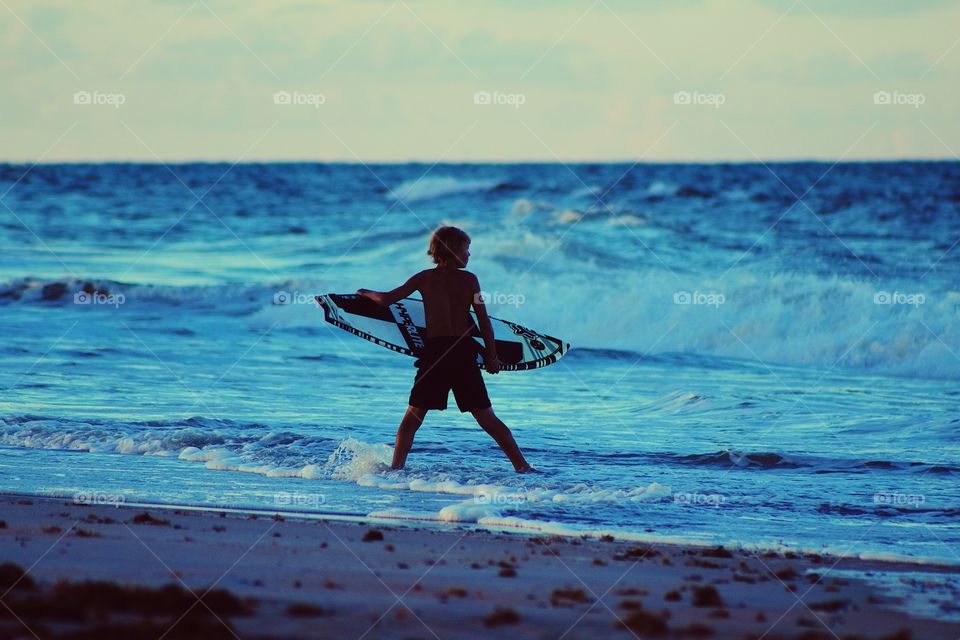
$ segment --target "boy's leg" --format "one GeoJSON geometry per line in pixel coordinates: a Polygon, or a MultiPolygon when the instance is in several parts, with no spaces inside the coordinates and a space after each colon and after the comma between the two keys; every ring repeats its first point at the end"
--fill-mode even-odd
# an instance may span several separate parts
{"type": "Polygon", "coordinates": [[[476,410],[471,412],[478,423],[497,443],[513,464],[517,472],[524,472],[532,469],[520,450],[509,429],[495,414],[491,406],[484,409],[476,410]]]}
{"type": "Polygon", "coordinates": [[[404,467],[407,455],[412,445],[416,431],[420,427],[427,412],[427,409],[422,409],[409,404],[407,409],[397,431],[392,466],[393,469],[401,469],[404,467]]]}

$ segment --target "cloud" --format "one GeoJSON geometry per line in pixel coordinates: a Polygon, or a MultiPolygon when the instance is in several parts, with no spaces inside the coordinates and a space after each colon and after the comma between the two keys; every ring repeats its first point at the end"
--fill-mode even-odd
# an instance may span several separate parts
{"type": "Polygon", "coordinates": [[[361,1],[234,3],[227,0],[94,3],[76,7],[37,0],[6,0],[34,33],[8,13],[0,19],[0,39],[7,55],[0,57],[7,88],[0,128],[6,159],[35,160],[74,122],[80,123],[47,158],[153,158],[125,126],[132,128],[161,158],[236,158],[273,125],[247,158],[372,159],[523,159],[634,159],[674,124],[675,128],[647,158],[752,158],[722,123],[730,124],[759,152],[778,157],[832,157],[858,136],[864,119],[879,117],[877,140],[863,143],[875,156],[898,154],[905,132],[916,133],[915,153],[942,156],[943,146],[930,137],[920,118],[947,141],[960,135],[953,81],[960,69],[960,46],[954,48],[960,5],[924,0],[912,3],[803,0],[784,16],[792,1],[718,0],[640,3],[606,0],[593,5],[570,1],[492,2],[361,1]],[[924,92],[929,98],[925,111],[871,111],[870,96],[879,89],[924,92]],[[74,91],[123,92],[128,99],[121,109],[99,110],[73,104],[74,91]],[[672,101],[676,91],[725,94],[723,109],[683,108],[672,101]],[[477,90],[524,96],[523,108],[475,105],[477,90]],[[276,105],[272,94],[280,90],[324,95],[323,105],[276,105]],[[898,137],[881,130],[888,122],[897,127],[898,137]],[[80,77],[76,80],[56,56],[80,77]]]}
{"type": "MultiPolygon", "coordinates": [[[[848,17],[873,18],[904,15],[930,12],[953,5],[953,0],[870,0],[866,3],[862,0],[802,0],[803,4],[810,10],[824,16],[831,15],[848,17]]],[[[792,4],[794,0],[761,0],[762,4],[772,9],[784,11],[792,4]]]]}

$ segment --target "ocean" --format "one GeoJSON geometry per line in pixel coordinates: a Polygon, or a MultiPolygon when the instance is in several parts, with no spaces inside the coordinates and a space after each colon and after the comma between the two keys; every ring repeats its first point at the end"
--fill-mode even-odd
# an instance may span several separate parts
{"type": "Polygon", "coordinates": [[[397,522],[459,522],[481,527],[818,552],[960,565],[960,162],[803,163],[729,164],[130,164],[0,165],[0,351],[0,491],[84,500],[194,505],[390,519],[397,522]],[[490,302],[490,313],[565,339],[573,348],[560,362],[539,370],[485,376],[494,406],[539,474],[517,475],[491,438],[457,408],[428,414],[403,471],[389,470],[393,440],[414,376],[413,361],[326,324],[312,294],[391,289],[431,263],[425,252],[430,231],[441,223],[458,225],[473,237],[470,266],[490,302]]]}

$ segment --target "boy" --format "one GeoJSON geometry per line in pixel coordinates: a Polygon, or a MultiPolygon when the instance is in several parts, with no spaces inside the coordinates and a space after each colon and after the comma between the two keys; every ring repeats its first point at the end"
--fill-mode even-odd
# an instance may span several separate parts
{"type": "Polygon", "coordinates": [[[397,431],[392,468],[402,469],[416,433],[429,409],[446,410],[449,391],[453,390],[460,412],[470,412],[480,425],[497,443],[509,458],[518,473],[535,472],[523,456],[509,429],[494,413],[476,359],[478,345],[470,335],[474,326],[469,310],[472,303],[479,323],[479,329],[485,345],[485,367],[490,374],[499,373],[501,364],[497,357],[493,330],[483,302],[477,277],[464,269],[469,259],[470,237],[459,228],[443,225],[432,234],[427,252],[437,266],[415,274],[402,285],[389,292],[379,292],[360,288],[356,293],[386,307],[418,290],[423,300],[428,334],[420,358],[415,362],[418,369],[409,400],[409,405],[397,431]]]}

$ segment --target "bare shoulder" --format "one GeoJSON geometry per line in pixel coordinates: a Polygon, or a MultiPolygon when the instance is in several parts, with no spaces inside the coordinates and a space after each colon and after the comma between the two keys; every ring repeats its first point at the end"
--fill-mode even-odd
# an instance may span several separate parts
{"type": "Polygon", "coordinates": [[[473,273],[464,269],[461,271],[464,276],[465,280],[475,289],[479,289],[479,280],[477,276],[473,273]]]}

